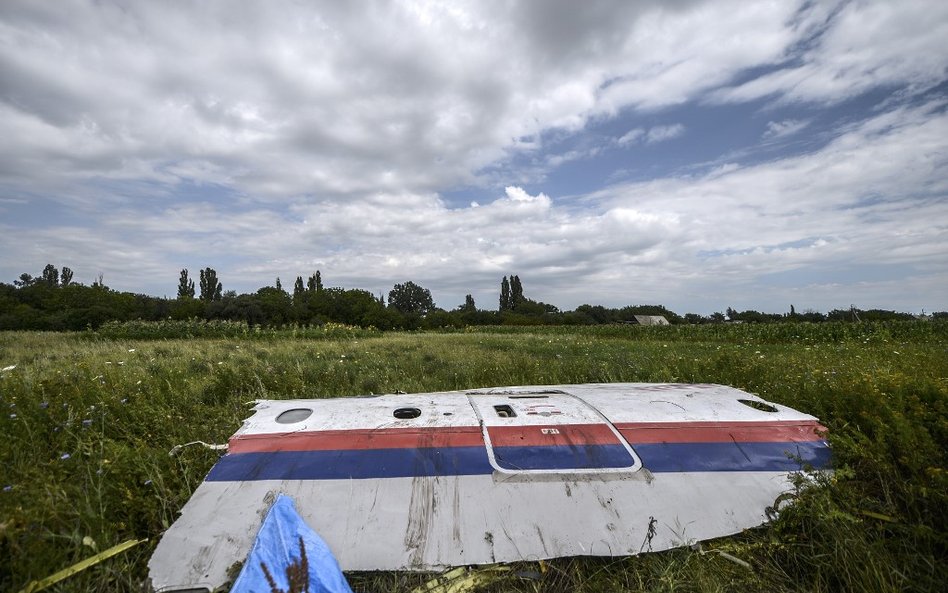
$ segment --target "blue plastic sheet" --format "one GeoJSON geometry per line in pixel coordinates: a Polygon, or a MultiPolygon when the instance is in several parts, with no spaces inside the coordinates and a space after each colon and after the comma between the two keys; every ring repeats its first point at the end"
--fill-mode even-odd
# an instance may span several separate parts
{"type": "Polygon", "coordinates": [[[295,571],[302,573],[301,567],[308,566],[308,593],[353,593],[336,560],[322,538],[305,523],[297,513],[292,498],[281,494],[268,511],[241,572],[232,587],[231,593],[269,593],[275,584],[278,591],[290,591],[290,575],[295,571]],[[268,572],[273,583],[266,578],[268,572]],[[305,563],[301,547],[305,552],[305,563]]]}

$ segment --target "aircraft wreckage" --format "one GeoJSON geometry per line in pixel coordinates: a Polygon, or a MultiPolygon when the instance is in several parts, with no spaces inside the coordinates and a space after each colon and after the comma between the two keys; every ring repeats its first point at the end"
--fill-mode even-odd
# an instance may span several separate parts
{"type": "Polygon", "coordinates": [[[763,523],[778,496],[791,489],[790,475],[804,469],[828,469],[830,452],[818,419],[734,388],[707,384],[648,384],[629,383],[512,387],[436,393],[305,400],[257,401],[254,413],[230,439],[227,453],[216,463],[157,547],[148,565],[155,591],[219,587],[233,578],[232,568],[246,559],[265,515],[279,494],[291,498],[305,523],[322,537],[343,571],[440,570],[446,567],[582,555],[619,556],[661,550],[736,533],[763,523]]]}

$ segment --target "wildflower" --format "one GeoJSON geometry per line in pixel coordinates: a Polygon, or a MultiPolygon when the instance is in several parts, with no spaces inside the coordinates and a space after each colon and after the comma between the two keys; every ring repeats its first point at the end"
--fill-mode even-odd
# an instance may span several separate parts
{"type": "Polygon", "coordinates": [[[9,492],[13,490],[13,486],[11,485],[7,485],[3,487],[3,491],[5,492],[9,492]]]}
{"type": "Polygon", "coordinates": [[[15,419],[17,418],[17,414],[15,413],[11,413],[9,417],[11,418],[9,419],[15,419]]]}
{"type": "Polygon", "coordinates": [[[68,453],[62,453],[59,459],[62,460],[67,460],[71,458],[71,455],[68,453]]]}
{"type": "Polygon", "coordinates": [[[106,365],[110,365],[113,363],[110,361],[106,361],[105,363],[106,365]]]}
{"type": "Polygon", "coordinates": [[[47,409],[49,405],[49,403],[47,402],[41,402],[39,405],[40,409],[47,409]]]}
{"type": "Polygon", "coordinates": [[[128,398],[124,398],[120,400],[120,403],[125,404],[127,404],[128,400],[128,398]]]}
{"type": "Polygon", "coordinates": [[[93,421],[90,419],[85,419],[83,420],[82,421],[82,426],[85,428],[91,427],[93,421]]]}
{"type": "Polygon", "coordinates": [[[129,354],[130,353],[133,353],[137,350],[133,348],[132,349],[128,349],[129,354]]]}
{"type": "Polygon", "coordinates": [[[0,372],[5,372],[10,371],[15,369],[17,365],[9,365],[0,369],[0,372]]]}
{"type": "Polygon", "coordinates": [[[143,482],[145,483],[142,483],[146,486],[150,486],[152,485],[152,481],[153,480],[149,479],[143,482]]]}

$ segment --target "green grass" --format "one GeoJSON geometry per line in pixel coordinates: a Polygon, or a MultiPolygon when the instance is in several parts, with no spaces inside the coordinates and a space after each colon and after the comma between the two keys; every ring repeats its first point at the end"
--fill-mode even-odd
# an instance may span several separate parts
{"type": "MultiPolygon", "coordinates": [[[[0,368],[17,365],[0,376],[0,590],[15,590],[95,553],[87,537],[101,550],[132,537],[151,541],[62,582],[57,591],[138,591],[147,576],[146,562],[158,539],[218,457],[213,451],[193,447],[172,458],[167,453],[173,446],[195,440],[223,443],[249,414],[248,402],[258,398],[328,397],[400,391],[419,392],[507,385],[614,381],[709,382],[732,385],[820,417],[828,427],[839,472],[814,487],[802,487],[796,501],[770,526],[692,548],[618,559],[561,559],[548,562],[540,581],[508,575],[485,591],[838,591],[935,591],[948,581],[944,560],[948,555],[948,323],[898,323],[645,328],[617,326],[588,327],[479,328],[448,333],[385,333],[349,329],[213,333],[186,332],[190,339],[168,339],[173,330],[121,325],[98,334],[0,333],[0,368]],[[722,551],[751,564],[750,569],[728,559],[722,551]]],[[[414,574],[350,574],[356,591],[408,591],[426,579],[414,574]]],[[[515,568],[538,570],[536,563],[515,568]]]]}

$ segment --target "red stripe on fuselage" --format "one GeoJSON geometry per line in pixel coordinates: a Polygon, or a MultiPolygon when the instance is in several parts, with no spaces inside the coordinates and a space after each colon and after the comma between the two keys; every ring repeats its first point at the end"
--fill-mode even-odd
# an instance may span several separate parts
{"type": "Polygon", "coordinates": [[[615,426],[626,440],[633,445],[640,443],[689,443],[722,442],[810,442],[824,439],[818,433],[827,429],[815,421],[726,422],[708,422],[657,422],[635,423],[616,423],[615,426]]]}
{"type": "MultiPolygon", "coordinates": [[[[229,453],[286,451],[351,450],[409,448],[484,446],[480,427],[474,426],[451,427],[357,429],[283,433],[244,434],[230,438],[229,453]]],[[[702,422],[666,422],[616,423],[615,427],[630,445],[654,443],[753,442],[806,442],[822,440],[821,432],[827,430],[816,421],[702,422]]],[[[607,424],[561,424],[557,425],[524,425],[487,427],[493,447],[530,446],[607,445],[621,443],[607,424]]]]}
{"type": "Polygon", "coordinates": [[[608,445],[621,444],[620,440],[607,424],[561,424],[559,425],[536,425],[492,426],[488,427],[488,433],[493,447],[595,445],[608,445]]]}
{"type": "Polygon", "coordinates": [[[445,427],[418,429],[363,429],[335,430],[289,433],[248,434],[235,436],[230,440],[228,449],[230,453],[287,451],[354,450],[405,448],[484,446],[484,442],[480,428],[476,426],[468,427],[445,427]]]}

